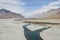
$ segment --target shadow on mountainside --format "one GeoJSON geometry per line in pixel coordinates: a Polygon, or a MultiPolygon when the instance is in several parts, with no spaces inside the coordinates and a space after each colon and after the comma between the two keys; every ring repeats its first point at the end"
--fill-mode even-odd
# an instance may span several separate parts
{"type": "Polygon", "coordinates": [[[24,33],[25,36],[27,40],[43,40],[40,35],[40,31],[41,32],[50,28],[51,27],[39,29],[34,31],[29,30],[27,27],[27,26],[31,24],[26,24],[28,25],[23,25],[24,33]]]}

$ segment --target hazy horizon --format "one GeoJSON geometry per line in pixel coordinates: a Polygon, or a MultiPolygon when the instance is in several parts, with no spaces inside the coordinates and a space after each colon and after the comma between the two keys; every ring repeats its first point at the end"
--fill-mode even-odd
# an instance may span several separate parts
{"type": "Polygon", "coordinates": [[[41,13],[48,11],[48,10],[60,8],[60,0],[0,0],[0,9],[2,9],[3,8],[13,12],[19,13],[26,17],[34,14],[41,13]]]}

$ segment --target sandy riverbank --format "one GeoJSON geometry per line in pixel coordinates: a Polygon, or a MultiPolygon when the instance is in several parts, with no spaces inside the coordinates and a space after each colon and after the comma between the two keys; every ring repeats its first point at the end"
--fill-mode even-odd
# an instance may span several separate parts
{"type": "MultiPolygon", "coordinates": [[[[24,34],[24,28],[23,28],[23,25],[26,25],[27,23],[23,23],[19,21],[14,21],[14,19],[0,19],[0,40],[27,40],[27,38],[25,37],[25,34],[24,34]]],[[[28,29],[32,31],[32,34],[34,32],[35,34],[36,30],[39,30],[40,28],[39,35],[37,34],[38,36],[40,36],[42,39],[44,39],[44,40],[60,40],[60,26],[56,27],[57,25],[51,26],[52,27],[46,30],[44,30],[42,32],[40,32],[42,28],[43,29],[43,28],[47,28],[47,26],[44,25],[42,26],[42,25],[41,26],[36,24],[31,24],[27,26],[28,29]]],[[[30,34],[28,33],[28,34],[30,34]]],[[[49,26],[48,27],[49,27],[49,26]]],[[[27,34],[26,34],[27,35],[27,34]]],[[[30,38],[30,37],[29,38],[30,38]]]]}

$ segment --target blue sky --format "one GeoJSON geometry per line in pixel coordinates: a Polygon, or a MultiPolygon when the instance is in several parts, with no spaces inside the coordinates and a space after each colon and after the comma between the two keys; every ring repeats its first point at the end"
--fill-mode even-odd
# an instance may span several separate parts
{"type": "Polygon", "coordinates": [[[23,0],[23,2],[26,2],[26,5],[24,5],[24,8],[29,9],[37,9],[43,6],[43,5],[47,5],[51,2],[58,1],[56,0],[23,0]]]}
{"type": "Polygon", "coordinates": [[[39,13],[45,12],[49,10],[54,9],[60,8],[60,0],[0,0],[0,9],[3,8],[7,9],[13,12],[19,13],[25,16],[25,17],[28,16],[39,13]]]}
{"type": "Polygon", "coordinates": [[[27,4],[23,6],[25,7],[24,8],[28,11],[26,11],[27,14],[33,12],[33,11],[41,8],[42,6],[47,5],[51,2],[59,1],[57,0],[21,0],[27,4]]]}

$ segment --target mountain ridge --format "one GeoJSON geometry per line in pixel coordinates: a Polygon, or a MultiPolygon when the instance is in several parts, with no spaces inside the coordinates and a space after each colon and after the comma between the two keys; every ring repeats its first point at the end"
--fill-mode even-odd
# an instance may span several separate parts
{"type": "Polygon", "coordinates": [[[0,9],[0,19],[4,19],[15,18],[23,18],[25,17],[20,14],[12,12],[6,9],[0,9]]]}
{"type": "MultiPolygon", "coordinates": [[[[60,8],[57,9],[53,9],[46,12],[40,14],[40,13],[38,13],[31,16],[31,18],[35,18],[35,19],[49,19],[50,17],[52,18],[52,17],[55,18],[55,16],[54,15],[58,16],[57,14],[59,13],[60,14],[60,8]],[[51,16],[53,16],[51,17],[51,16]]],[[[59,16],[60,16],[60,15],[59,16]]]]}

